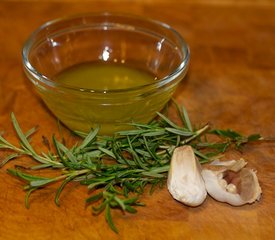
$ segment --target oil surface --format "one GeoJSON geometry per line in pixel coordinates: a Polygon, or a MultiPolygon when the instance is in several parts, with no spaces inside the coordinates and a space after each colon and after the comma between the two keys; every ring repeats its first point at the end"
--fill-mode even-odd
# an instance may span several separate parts
{"type": "Polygon", "coordinates": [[[136,87],[144,85],[151,83],[155,80],[155,77],[147,72],[132,68],[126,66],[121,64],[115,64],[93,63],[86,63],[74,66],[62,72],[55,77],[55,81],[61,82],[74,87],[84,88],[88,89],[101,90],[122,89],[136,87]]]}

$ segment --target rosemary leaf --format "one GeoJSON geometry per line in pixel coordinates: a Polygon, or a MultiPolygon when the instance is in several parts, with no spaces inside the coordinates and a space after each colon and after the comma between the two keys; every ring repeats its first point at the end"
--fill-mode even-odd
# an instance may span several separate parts
{"type": "Polygon", "coordinates": [[[70,150],[64,145],[60,142],[57,141],[56,143],[57,145],[57,149],[59,149],[59,152],[63,152],[67,157],[70,162],[76,164],[78,163],[77,159],[71,150],[70,150]]]}
{"type": "Polygon", "coordinates": [[[24,173],[18,170],[14,169],[8,169],[7,171],[12,175],[18,177],[23,180],[27,181],[29,183],[33,181],[48,181],[52,179],[44,177],[43,177],[31,175],[31,174],[24,173]]]}
{"type": "Polygon", "coordinates": [[[11,160],[12,160],[20,156],[20,154],[16,153],[8,155],[5,159],[0,162],[0,168],[10,161],[11,160]]]}
{"type": "Polygon", "coordinates": [[[102,147],[98,147],[99,150],[104,153],[108,156],[109,156],[114,159],[116,158],[116,157],[112,151],[104,148],[102,147]]]}
{"type": "Polygon", "coordinates": [[[55,197],[55,203],[57,206],[61,206],[60,205],[59,201],[60,195],[66,185],[67,184],[74,178],[72,177],[67,177],[62,183],[58,189],[57,189],[55,197]]]}
{"type": "Polygon", "coordinates": [[[136,209],[129,205],[126,205],[125,208],[126,211],[132,214],[136,213],[138,211],[136,209]]]}
{"type": "Polygon", "coordinates": [[[262,139],[260,138],[262,138],[260,134],[252,134],[248,136],[247,139],[248,142],[252,142],[257,141],[262,139]]]}
{"type": "Polygon", "coordinates": [[[86,203],[92,203],[96,202],[101,199],[102,199],[103,196],[103,192],[99,192],[101,193],[95,194],[86,199],[86,203]]]}
{"type": "Polygon", "coordinates": [[[75,150],[77,152],[81,151],[83,149],[95,139],[100,129],[100,127],[98,126],[88,134],[82,142],[75,150]]]}
{"type": "Polygon", "coordinates": [[[157,114],[162,118],[160,119],[163,119],[167,124],[173,128],[177,129],[180,127],[174,123],[168,118],[162,114],[158,112],[157,114]]]}
{"type": "Polygon", "coordinates": [[[173,133],[177,135],[188,137],[193,136],[194,134],[194,133],[189,131],[185,131],[180,129],[170,128],[168,127],[164,129],[167,131],[173,133]]]}
{"type": "Polygon", "coordinates": [[[26,193],[25,198],[25,206],[28,210],[30,208],[29,199],[30,196],[32,192],[33,192],[39,188],[37,187],[32,187],[34,188],[30,188],[26,193]]]}
{"type": "Polygon", "coordinates": [[[32,128],[25,133],[26,140],[27,139],[29,139],[31,135],[32,135],[37,131],[37,127],[34,127],[32,128]]]}
{"type": "Polygon", "coordinates": [[[37,180],[33,180],[29,182],[30,187],[41,187],[48,184],[53,182],[57,180],[53,179],[39,179],[37,180]]]}
{"type": "Polygon", "coordinates": [[[191,123],[187,112],[185,108],[183,107],[185,106],[182,106],[182,110],[184,118],[184,121],[186,126],[188,130],[192,132],[193,130],[192,124],[191,123]]]}
{"type": "Polygon", "coordinates": [[[118,230],[114,224],[113,221],[111,214],[110,206],[108,203],[106,206],[105,214],[105,218],[107,222],[110,227],[114,232],[118,233],[118,230]]]}
{"type": "Polygon", "coordinates": [[[37,155],[36,154],[32,147],[28,141],[26,136],[23,133],[20,127],[14,114],[15,113],[11,113],[11,117],[14,128],[24,147],[30,151],[33,155],[37,155]]]}

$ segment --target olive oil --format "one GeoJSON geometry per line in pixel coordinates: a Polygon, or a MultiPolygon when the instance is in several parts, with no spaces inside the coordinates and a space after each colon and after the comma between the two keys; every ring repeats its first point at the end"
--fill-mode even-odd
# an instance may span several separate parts
{"type": "Polygon", "coordinates": [[[57,117],[66,125],[73,130],[88,132],[96,126],[100,125],[100,134],[105,135],[110,135],[117,131],[132,128],[129,124],[133,122],[142,123],[147,123],[155,117],[157,111],[160,111],[170,98],[177,84],[158,85],[159,82],[155,76],[148,72],[122,64],[97,63],[91,62],[74,66],[63,71],[56,75],[53,79],[58,84],[56,88],[40,88],[40,93],[48,106],[57,117]],[[62,83],[64,87],[59,87],[58,83],[62,83]]]}
{"type": "Polygon", "coordinates": [[[84,63],[72,67],[62,72],[55,77],[55,80],[70,86],[81,88],[97,90],[106,90],[123,89],[141,86],[151,83],[157,79],[153,75],[147,72],[125,66],[123,64],[89,63],[84,63]]]}

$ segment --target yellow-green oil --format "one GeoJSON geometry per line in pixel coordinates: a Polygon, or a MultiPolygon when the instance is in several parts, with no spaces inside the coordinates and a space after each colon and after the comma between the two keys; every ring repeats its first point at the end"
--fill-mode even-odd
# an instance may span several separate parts
{"type": "Polygon", "coordinates": [[[105,90],[124,89],[141,86],[147,84],[151,83],[155,80],[155,76],[147,72],[143,71],[133,68],[128,67],[122,64],[90,63],[83,63],[70,68],[62,72],[55,77],[55,80],[70,86],[81,88],[91,89],[98,90],[105,90]]]}
{"type": "Polygon", "coordinates": [[[93,128],[98,125],[100,126],[100,134],[105,135],[110,135],[117,131],[131,128],[128,123],[136,122],[141,123],[146,123],[156,116],[156,112],[161,110],[161,109],[169,99],[173,91],[173,87],[166,89],[154,87],[145,93],[143,88],[138,87],[157,81],[156,76],[148,72],[121,64],[97,63],[92,62],[77,65],[67,69],[56,75],[53,79],[58,83],[66,84],[68,86],[79,89],[79,91],[71,90],[67,88],[59,89],[40,89],[40,92],[45,102],[55,115],[66,125],[73,130],[88,132],[93,128]],[[129,88],[137,88],[133,91],[125,91],[129,88]],[[97,90],[103,90],[100,94],[97,90]],[[111,94],[109,90],[115,90],[111,94]],[[124,89],[124,91],[119,90],[124,89]]]}

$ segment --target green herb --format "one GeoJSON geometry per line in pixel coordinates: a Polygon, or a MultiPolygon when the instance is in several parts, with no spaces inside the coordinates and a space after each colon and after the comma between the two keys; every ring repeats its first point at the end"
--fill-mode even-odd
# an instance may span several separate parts
{"type": "MultiPolygon", "coordinates": [[[[65,145],[63,140],[59,141],[53,134],[52,143],[55,149],[48,153],[37,153],[28,140],[35,131],[35,127],[24,134],[12,112],[11,119],[19,141],[19,146],[15,146],[0,135],[0,149],[12,152],[1,161],[0,167],[10,161],[23,156],[28,156],[37,162],[27,170],[22,168],[8,169],[9,174],[17,177],[26,183],[24,187],[26,191],[25,205],[29,208],[29,198],[33,192],[45,187],[54,182],[60,182],[60,187],[56,190],[55,203],[59,205],[62,191],[69,182],[75,181],[87,186],[92,193],[86,200],[86,204],[92,205],[93,214],[99,214],[105,211],[106,220],[112,230],[118,232],[111,215],[111,209],[119,209],[124,213],[136,213],[136,206],[145,206],[139,200],[139,195],[143,193],[146,186],[151,186],[150,194],[158,186],[162,187],[166,181],[171,157],[175,148],[182,145],[189,144],[193,147],[195,152],[201,163],[207,162],[223,153],[231,147],[239,149],[246,143],[263,140],[261,136],[256,134],[246,137],[232,130],[225,130],[211,129],[209,123],[197,129],[192,125],[185,108],[176,106],[181,125],[175,123],[167,117],[160,113],[158,118],[148,124],[132,123],[132,130],[118,132],[112,137],[98,136],[99,126],[87,134],[79,132],[77,134],[85,139],[71,147],[65,145]],[[57,177],[43,177],[32,174],[33,170],[51,168],[56,170],[57,177]],[[207,141],[210,135],[218,137],[219,141],[207,141]]],[[[43,141],[50,145],[43,135],[43,141]]]]}

